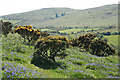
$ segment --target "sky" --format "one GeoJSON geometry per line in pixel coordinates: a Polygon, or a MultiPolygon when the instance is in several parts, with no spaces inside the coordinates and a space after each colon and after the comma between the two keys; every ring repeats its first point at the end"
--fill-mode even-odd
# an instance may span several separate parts
{"type": "Polygon", "coordinates": [[[105,5],[114,4],[118,4],[119,0],[1,0],[0,3],[0,16],[5,15],[13,14],[18,13],[26,12],[39,9],[43,8],[58,7],[65,7],[74,9],[78,9],[81,10],[90,8],[97,7],[105,5]]]}

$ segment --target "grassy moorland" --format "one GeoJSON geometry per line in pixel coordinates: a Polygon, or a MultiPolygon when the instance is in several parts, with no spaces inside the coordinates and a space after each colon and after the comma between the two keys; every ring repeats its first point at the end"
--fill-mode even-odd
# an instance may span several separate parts
{"type": "Polygon", "coordinates": [[[8,34],[8,37],[2,36],[2,42],[1,40],[2,46],[2,77],[5,78],[115,78],[119,77],[118,74],[118,64],[119,66],[118,60],[118,56],[116,55],[111,55],[107,57],[100,57],[93,55],[89,54],[89,52],[84,51],[79,48],[75,47],[67,48],[65,52],[69,55],[64,59],[60,59],[59,57],[54,58],[56,59],[56,62],[52,62],[51,60],[43,60],[43,58],[36,56],[35,58],[33,55],[34,51],[34,47],[33,46],[29,46],[24,44],[23,38],[19,37],[21,36],[17,34],[8,34]]]}

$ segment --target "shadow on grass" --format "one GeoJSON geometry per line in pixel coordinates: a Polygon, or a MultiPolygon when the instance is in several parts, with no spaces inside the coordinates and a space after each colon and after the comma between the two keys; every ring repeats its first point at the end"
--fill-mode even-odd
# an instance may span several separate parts
{"type": "Polygon", "coordinates": [[[38,55],[36,55],[32,58],[31,63],[32,64],[33,64],[38,67],[40,68],[47,69],[56,69],[56,68],[61,66],[61,63],[55,62],[52,61],[52,60],[44,58],[38,55]]]}

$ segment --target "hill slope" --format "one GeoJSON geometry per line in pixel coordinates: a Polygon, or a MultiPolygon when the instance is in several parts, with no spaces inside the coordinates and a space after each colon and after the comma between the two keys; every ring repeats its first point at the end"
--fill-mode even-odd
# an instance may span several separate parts
{"type": "Polygon", "coordinates": [[[120,78],[120,77],[118,74],[118,65],[119,65],[118,61],[118,57],[117,55],[113,55],[106,57],[100,57],[93,55],[89,54],[89,52],[80,51],[82,50],[79,48],[69,48],[65,51],[68,55],[65,59],[61,59],[58,57],[56,57],[56,62],[52,62],[52,61],[47,59],[43,59],[42,57],[37,56],[33,56],[34,51],[34,47],[23,44],[23,39],[20,40],[20,35],[16,34],[10,34],[6,37],[2,36],[2,41],[0,40],[1,45],[2,43],[2,50],[0,51],[2,56],[2,78],[82,78],[80,79],[87,78],[85,79],[94,78],[120,78]]]}
{"type": "Polygon", "coordinates": [[[95,8],[88,9],[82,10],[76,10],[68,8],[45,8],[38,10],[36,10],[28,12],[16,14],[1,16],[3,19],[18,20],[20,20],[20,22],[17,22],[17,25],[27,25],[27,24],[31,25],[33,24],[37,26],[44,26],[42,27],[49,26],[53,26],[57,27],[62,26],[74,27],[79,26],[77,27],[88,26],[94,27],[113,25],[117,26],[118,23],[117,18],[118,13],[117,9],[118,11],[118,5],[116,4],[112,4],[114,5],[108,5],[95,8]]]}

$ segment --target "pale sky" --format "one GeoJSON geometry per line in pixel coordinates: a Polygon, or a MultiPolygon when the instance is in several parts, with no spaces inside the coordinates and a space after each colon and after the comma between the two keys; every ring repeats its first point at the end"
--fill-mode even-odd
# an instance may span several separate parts
{"type": "Polygon", "coordinates": [[[79,10],[84,9],[90,8],[97,7],[105,5],[114,4],[118,4],[118,3],[120,0],[1,0],[0,3],[0,16],[5,15],[11,14],[18,13],[26,12],[39,9],[43,8],[58,7],[65,7],[75,9],[81,9],[79,10]]]}

